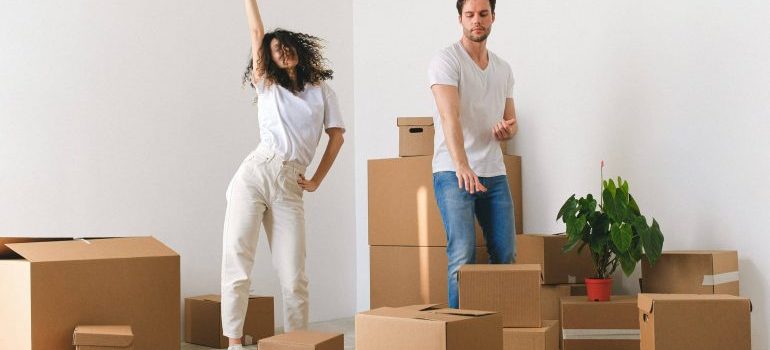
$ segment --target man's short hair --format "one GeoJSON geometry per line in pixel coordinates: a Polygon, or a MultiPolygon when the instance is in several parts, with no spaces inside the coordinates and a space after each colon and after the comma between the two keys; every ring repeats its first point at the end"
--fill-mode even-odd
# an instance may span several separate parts
{"type": "MultiPolygon", "coordinates": [[[[462,15],[462,10],[467,0],[457,0],[457,4],[456,4],[459,16],[460,15],[462,15]]],[[[491,7],[492,13],[495,13],[496,1],[497,0],[489,0],[490,5],[491,7]]]]}

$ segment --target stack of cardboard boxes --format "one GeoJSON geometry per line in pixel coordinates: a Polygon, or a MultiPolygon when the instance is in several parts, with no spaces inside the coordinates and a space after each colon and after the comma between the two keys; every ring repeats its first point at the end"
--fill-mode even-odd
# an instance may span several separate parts
{"type": "MultiPolygon", "coordinates": [[[[390,159],[370,160],[368,164],[369,206],[370,282],[371,309],[386,306],[396,307],[419,304],[438,304],[447,302],[447,278],[446,235],[434,194],[432,172],[433,137],[434,133],[432,117],[422,118],[399,118],[398,123],[400,130],[400,158],[390,159]]],[[[517,232],[521,234],[522,224],[521,157],[504,154],[510,190],[514,201],[517,232]]],[[[477,246],[476,258],[478,263],[486,263],[488,259],[481,231],[477,224],[476,230],[477,246]]]]}
{"type": "Polygon", "coordinates": [[[461,268],[458,276],[459,286],[459,301],[461,309],[488,310],[500,313],[502,318],[503,350],[557,350],[559,346],[559,336],[558,321],[554,319],[548,320],[543,320],[541,314],[541,294],[542,270],[539,264],[502,264],[500,265],[466,265],[461,268]]]}
{"type": "Polygon", "coordinates": [[[640,282],[641,292],[638,299],[638,323],[640,327],[642,350],[714,350],[718,349],[751,350],[751,336],[750,321],[751,303],[749,299],[740,297],[738,251],[671,251],[663,253],[655,265],[651,266],[644,258],[642,262],[642,278],[640,282]]]}
{"type": "Polygon", "coordinates": [[[399,118],[401,158],[369,161],[369,238],[371,257],[371,311],[356,316],[357,347],[363,350],[380,349],[429,349],[474,348],[515,350],[584,350],[591,349],[628,350],[750,349],[749,300],[739,297],[737,252],[731,251],[665,252],[654,268],[643,259],[641,284],[642,293],[692,293],[688,294],[649,294],[613,296],[610,302],[592,302],[587,299],[584,280],[595,272],[589,251],[562,253],[567,238],[563,235],[522,234],[521,159],[515,156],[504,156],[516,209],[517,245],[517,262],[512,265],[483,265],[488,261],[480,229],[477,224],[476,236],[478,265],[464,265],[458,274],[460,310],[437,309],[431,305],[403,306],[446,302],[446,237],[433,192],[431,169],[434,130],[431,118],[399,118]],[[498,322],[501,335],[494,334],[494,322],[498,322]]]}

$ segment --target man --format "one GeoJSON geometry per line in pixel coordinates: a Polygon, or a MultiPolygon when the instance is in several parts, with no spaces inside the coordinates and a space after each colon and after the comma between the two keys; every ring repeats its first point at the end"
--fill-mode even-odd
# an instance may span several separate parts
{"type": "Polygon", "coordinates": [[[477,217],[483,231],[491,264],[507,264],[515,262],[515,251],[513,204],[507,180],[500,143],[509,139],[518,131],[512,94],[514,81],[510,65],[487,49],[487,40],[494,22],[496,0],[457,0],[457,7],[464,34],[460,41],[442,50],[432,61],[429,68],[429,78],[436,105],[434,120],[436,127],[433,167],[434,190],[447,234],[449,305],[453,308],[459,308],[457,277],[461,265],[475,262],[475,233],[474,222],[477,217]]]}

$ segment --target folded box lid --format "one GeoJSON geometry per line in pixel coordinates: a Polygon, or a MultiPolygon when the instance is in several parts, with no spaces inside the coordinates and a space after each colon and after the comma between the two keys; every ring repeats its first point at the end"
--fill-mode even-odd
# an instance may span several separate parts
{"type": "Polygon", "coordinates": [[[133,342],[134,336],[130,326],[77,326],[73,334],[73,345],[82,346],[100,346],[123,347],[130,346],[133,342]]]}
{"type": "Polygon", "coordinates": [[[643,293],[638,295],[638,308],[645,313],[653,313],[656,303],[685,302],[701,302],[724,301],[741,302],[748,303],[750,311],[753,308],[749,299],[747,298],[721,294],[661,294],[643,293]]]}
{"type": "Polygon", "coordinates": [[[260,340],[259,343],[270,343],[292,345],[317,345],[339,337],[343,337],[343,333],[335,333],[301,330],[282,334],[260,340]]]}
{"type": "Polygon", "coordinates": [[[92,240],[74,240],[64,241],[20,243],[6,244],[6,246],[27,260],[34,263],[39,262],[71,261],[131,258],[144,257],[167,257],[178,256],[178,254],[164,244],[152,237],[128,237],[124,238],[96,239],[92,240]]]}
{"type": "MultiPolygon", "coordinates": [[[[221,295],[214,294],[210,294],[208,295],[204,295],[192,297],[187,297],[186,299],[209,302],[221,303],[221,295]]],[[[273,299],[273,297],[259,296],[251,295],[250,294],[249,299],[259,299],[264,298],[273,299]]]]}
{"type": "Polygon", "coordinates": [[[20,243],[38,242],[55,241],[65,241],[72,240],[72,238],[52,238],[30,237],[0,237],[0,259],[9,259],[20,258],[14,251],[7,247],[7,244],[20,243]]]}
{"type": "Polygon", "coordinates": [[[434,125],[433,117],[397,117],[397,126],[401,127],[402,126],[430,126],[434,125]]]}

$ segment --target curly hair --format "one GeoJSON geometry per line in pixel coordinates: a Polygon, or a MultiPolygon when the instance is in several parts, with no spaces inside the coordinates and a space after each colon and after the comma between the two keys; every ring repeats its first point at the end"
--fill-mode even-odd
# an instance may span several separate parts
{"type": "MultiPolygon", "coordinates": [[[[462,15],[462,10],[466,2],[466,0],[457,0],[456,6],[458,11],[458,14],[462,15]]],[[[495,13],[496,1],[497,0],[489,0],[489,1],[491,8],[492,13],[495,13]]]]}
{"type": "MultiPolygon", "coordinates": [[[[295,93],[304,91],[306,83],[316,85],[323,81],[333,79],[333,71],[326,66],[327,61],[322,55],[323,46],[320,38],[307,34],[277,29],[264,35],[260,56],[257,60],[258,66],[256,70],[258,76],[263,78],[266,86],[277,84],[295,93]],[[291,80],[286,70],[279,67],[272,58],[271,44],[273,39],[277,39],[283,50],[287,51],[293,49],[296,53],[298,61],[296,68],[296,86],[291,80]]],[[[250,57],[242,79],[243,85],[249,84],[254,87],[252,78],[255,70],[252,57],[250,57]]]]}

